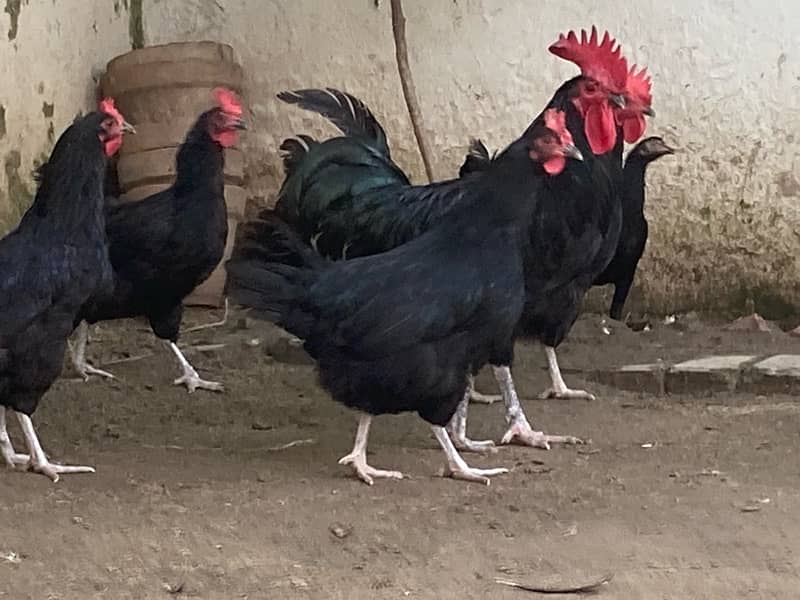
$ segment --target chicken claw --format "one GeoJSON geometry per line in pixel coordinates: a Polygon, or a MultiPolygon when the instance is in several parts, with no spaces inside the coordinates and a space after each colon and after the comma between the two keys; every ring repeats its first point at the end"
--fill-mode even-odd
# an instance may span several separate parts
{"type": "Polygon", "coordinates": [[[537,431],[533,430],[526,420],[516,420],[511,425],[504,435],[501,440],[501,444],[505,445],[510,444],[514,444],[549,450],[551,444],[559,443],[566,444],[581,444],[585,443],[581,439],[574,436],[562,436],[548,435],[541,431],[537,431]]]}
{"type": "Polygon", "coordinates": [[[444,471],[444,475],[457,479],[481,483],[486,485],[490,485],[490,477],[510,472],[505,468],[481,469],[474,468],[469,466],[458,453],[446,430],[442,427],[433,425],[432,429],[447,457],[447,463],[444,471]]]}
{"type": "Polygon", "coordinates": [[[375,478],[403,479],[404,475],[398,471],[392,471],[376,469],[367,464],[365,454],[360,452],[353,452],[343,457],[339,460],[339,464],[344,465],[351,465],[355,473],[361,480],[369,485],[373,485],[375,478]]]}

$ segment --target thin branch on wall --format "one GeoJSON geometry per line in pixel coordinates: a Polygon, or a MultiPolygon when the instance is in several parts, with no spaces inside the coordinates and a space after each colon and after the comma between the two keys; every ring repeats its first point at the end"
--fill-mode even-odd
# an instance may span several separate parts
{"type": "Polygon", "coordinates": [[[424,136],[422,124],[423,119],[417,98],[408,59],[408,52],[405,34],[405,25],[406,21],[402,8],[401,0],[391,0],[392,29],[394,37],[396,53],[396,60],[404,96],[415,136],[421,155],[428,180],[432,182],[434,178],[430,159],[431,153],[424,136]]]}

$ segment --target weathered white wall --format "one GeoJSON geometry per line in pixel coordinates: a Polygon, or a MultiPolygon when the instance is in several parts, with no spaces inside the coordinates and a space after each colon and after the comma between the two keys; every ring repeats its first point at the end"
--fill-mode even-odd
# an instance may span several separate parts
{"type": "MultiPolygon", "coordinates": [[[[654,106],[658,114],[648,129],[685,150],[654,165],[649,176],[651,239],[638,279],[644,306],[661,311],[742,306],[749,295],[765,313],[779,313],[789,305],[800,306],[800,213],[800,157],[800,6],[792,0],[778,0],[765,8],[754,0],[718,0],[706,2],[641,0],[632,4],[595,1],[463,0],[404,0],[411,62],[427,132],[436,151],[434,166],[438,178],[455,174],[469,136],[479,135],[494,148],[512,140],[541,109],[559,83],[576,72],[572,66],[545,52],[559,31],[596,24],[616,34],[627,56],[649,66],[654,79],[654,106]]],[[[387,129],[396,160],[420,181],[423,173],[403,101],[394,56],[388,0],[318,0],[142,0],[145,43],[209,39],[231,43],[242,59],[253,128],[245,135],[251,194],[268,202],[282,178],[277,148],[283,138],[299,131],[318,135],[332,132],[321,120],[275,100],[275,92],[289,88],[330,85],[350,91],[368,103],[387,129]]],[[[21,9],[17,51],[0,39],[4,81],[18,83],[0,92],[2,105],[19,108],[17,125],[6,115],[8,133],[0,141],[4,158],[16,139],[23,149],[20,175],[25,179],[32,158],[47,145],[37,86],[43,80],[48,90],[57,90],[55,130],[89,101],[91,84],[87,74],[129,46],[127,3],[117,16],[111,1],[32,0],[21,9]],[[61,41],[30,33],[48,27],[62,30],[61,41]],[[16,51],[27,53],[25,61],[13,60],[16,51]],[[98,23],[97,34],[83,21],[98,23]],[[44,57],[47,68],[32,65],[44,57]]],[[[0,190],[6,191],[8,179],[0,172],[0,190]]]]}
{"type": "Polygon", "coordinates": [[[0,94],[0,176],[0,235],[13,227],[30,201],[32,191],[31,172],[36,163],[49,154],[54,140],[80,111],[93,108],[95,101],[95,87],[92,77],[101,74],[109,58],[130,48],[126,0],[113,1],[63,0],[10,0],[5,3],[5,12],[0,13],[0,94]]]}

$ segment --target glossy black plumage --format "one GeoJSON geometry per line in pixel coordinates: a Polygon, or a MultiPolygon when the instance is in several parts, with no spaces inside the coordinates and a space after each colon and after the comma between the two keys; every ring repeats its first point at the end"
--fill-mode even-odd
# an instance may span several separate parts
{"type": "Polygon", "coordinates": [[[476,177],[462,198],[462,209],[412,241],[380,254],[333,263],[317,255],[290,229],[271,216],[246,226],[228,267],[228,292],[235,301],[254,308],[304,340],[306,349],[317,361],[321,383],[340,403],[373,414],[415,411],[431,424],[445,426],[463,397],[468,371],[481,366],[511,339],[523,305],[524,285],[521,251],[524,229],[544,177],[540,167],[533,165],[522,142],[497,159],[490,170],[476,177]]]}
{"type": "MultiPolygon", "coordinates": [[[[468,159],[463,178],[421,186],[411,186],[398,167],[380,151],[380,140],[371,145],[367,131],[358,136],[333,138],[311,148],[303,157],[294,157],[295,168],[288,173],[275,210],[324,256],[335,258],[350,258],[384,251],[412,239],[443,219],[449,218],[469,194],[472,178],[468,171],[479,170],[482,160],[490,160],[484,146],[475,145],[471,151],[475,163],[468,159]]],[[[563,173],[546,181],[536,210],[529,222],[526,274],[527,301],[519,332],[534,337],[551,347],[560,344],[577,317],[582,297],[612,258],[621,227],[621,210],[615,187],[621,180],[621,136],[615,149],[600,158],[592,154],[583,132],[583,121],[572,102],[580,76],[561,85],[547,106],[565,111],[569,128],[586,162],[569,161],[563,173]]],[[[492,360],[493,364],[510,364],[511,349],[507,348],[492,360]]],[[[325,114],[331,111],[330,105],[317,110],[309,100],[300,106],[325,114]]],[[[533,123],[541,122],[542,114],[533,123]]]]}
{"type": "Polygon", "coordinates": [[[210,121],[220,109],[214,108],[202,114],[188,133],[176,156],[176,181],[172,186],[137,202],[109,201],[106,208],[106,229],[111,263],[114,271],[113,294],[93,297],[81,310],[75,325],[82,319],[91,323],[113,319],[145,316],[158,338],[177,342],[183,311],[183,300],[193,289],[207,278],[222,258],[228,230],[224,192],[224,150],[209,134],[210,121]]]}
{"type": "Polygon", "coordinates": [[[659,137],[649,137],[640,142],[627,154],[623,172],[623,183],[620,195],[622,203],[622,228],[614,257],[603,272],[594,281],[595,285],[614,284],[615,288],[609,312],[612,318],[618,320],[622,319],[622,311],[634,278],[639,261],[645,249],[648,235],[648,223],[644,214],[645,192],[645,175],[648,164],[657,159],[673,152],[659,137]]]}
{"type": "Polygon", "coordinates": [[[413,186],[405,174],[391,159],[383,130],[366,106],[354,97],[335,90],[301,90],[296,92],[280,94],[280,98],[330,118],[348,136],[334,138],[318,143],[305,136],[301,145],[291,138],[282,145],[286,175],[274,211],[298,232],[303,240],[314,247],[321,255],[335,259],[364,256],[389,250],[418,236],[440,221],[442,217],[461,204],[470,187],[458,179],[427,185],[413,186]]]}
{"type": "Polygon", "coordinates": [[[98,134],[101,123],[110,117],[106,113],[93,112],[73,123],[58,140],[47,164],[38,171],[38,187],[34,201],[15,230],[0,241],[0,404],[26,415],[34,413],[40,399],[61,372],[67,339],[72,330],[76,314],[90,296],[110,289],[112,278],[106,242],[103,212],[103,184],[106,159],[98,134]]]}

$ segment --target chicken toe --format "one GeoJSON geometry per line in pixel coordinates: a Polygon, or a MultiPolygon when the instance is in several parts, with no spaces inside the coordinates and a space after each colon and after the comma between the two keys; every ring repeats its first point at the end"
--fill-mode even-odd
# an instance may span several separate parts
{"type": "Polygon", "coordinates": [[[362,414],[359,420],[353,451],[340,459],[338,464],[345,465],[351,465],[355,473],[361,480],[369,485],[373,485],[375,478],[403,479],[403,474],[398,471],[392,471],[376,469],[367,464],[366,455],[366,450],[369,430],[372,418],[370,415],[362,414]]]}
{"type": "Polygon", "coordinates": [[[432,429],[435,436],[439,442],[447,457],[447,462],[444,473],[447,476],[458,479],[490,485],[490,477],[510,472],[505,468],[479,469],[470,467],[459,454],[449,436],[446,430],[442,427],[433,425],[432,429]]]}

